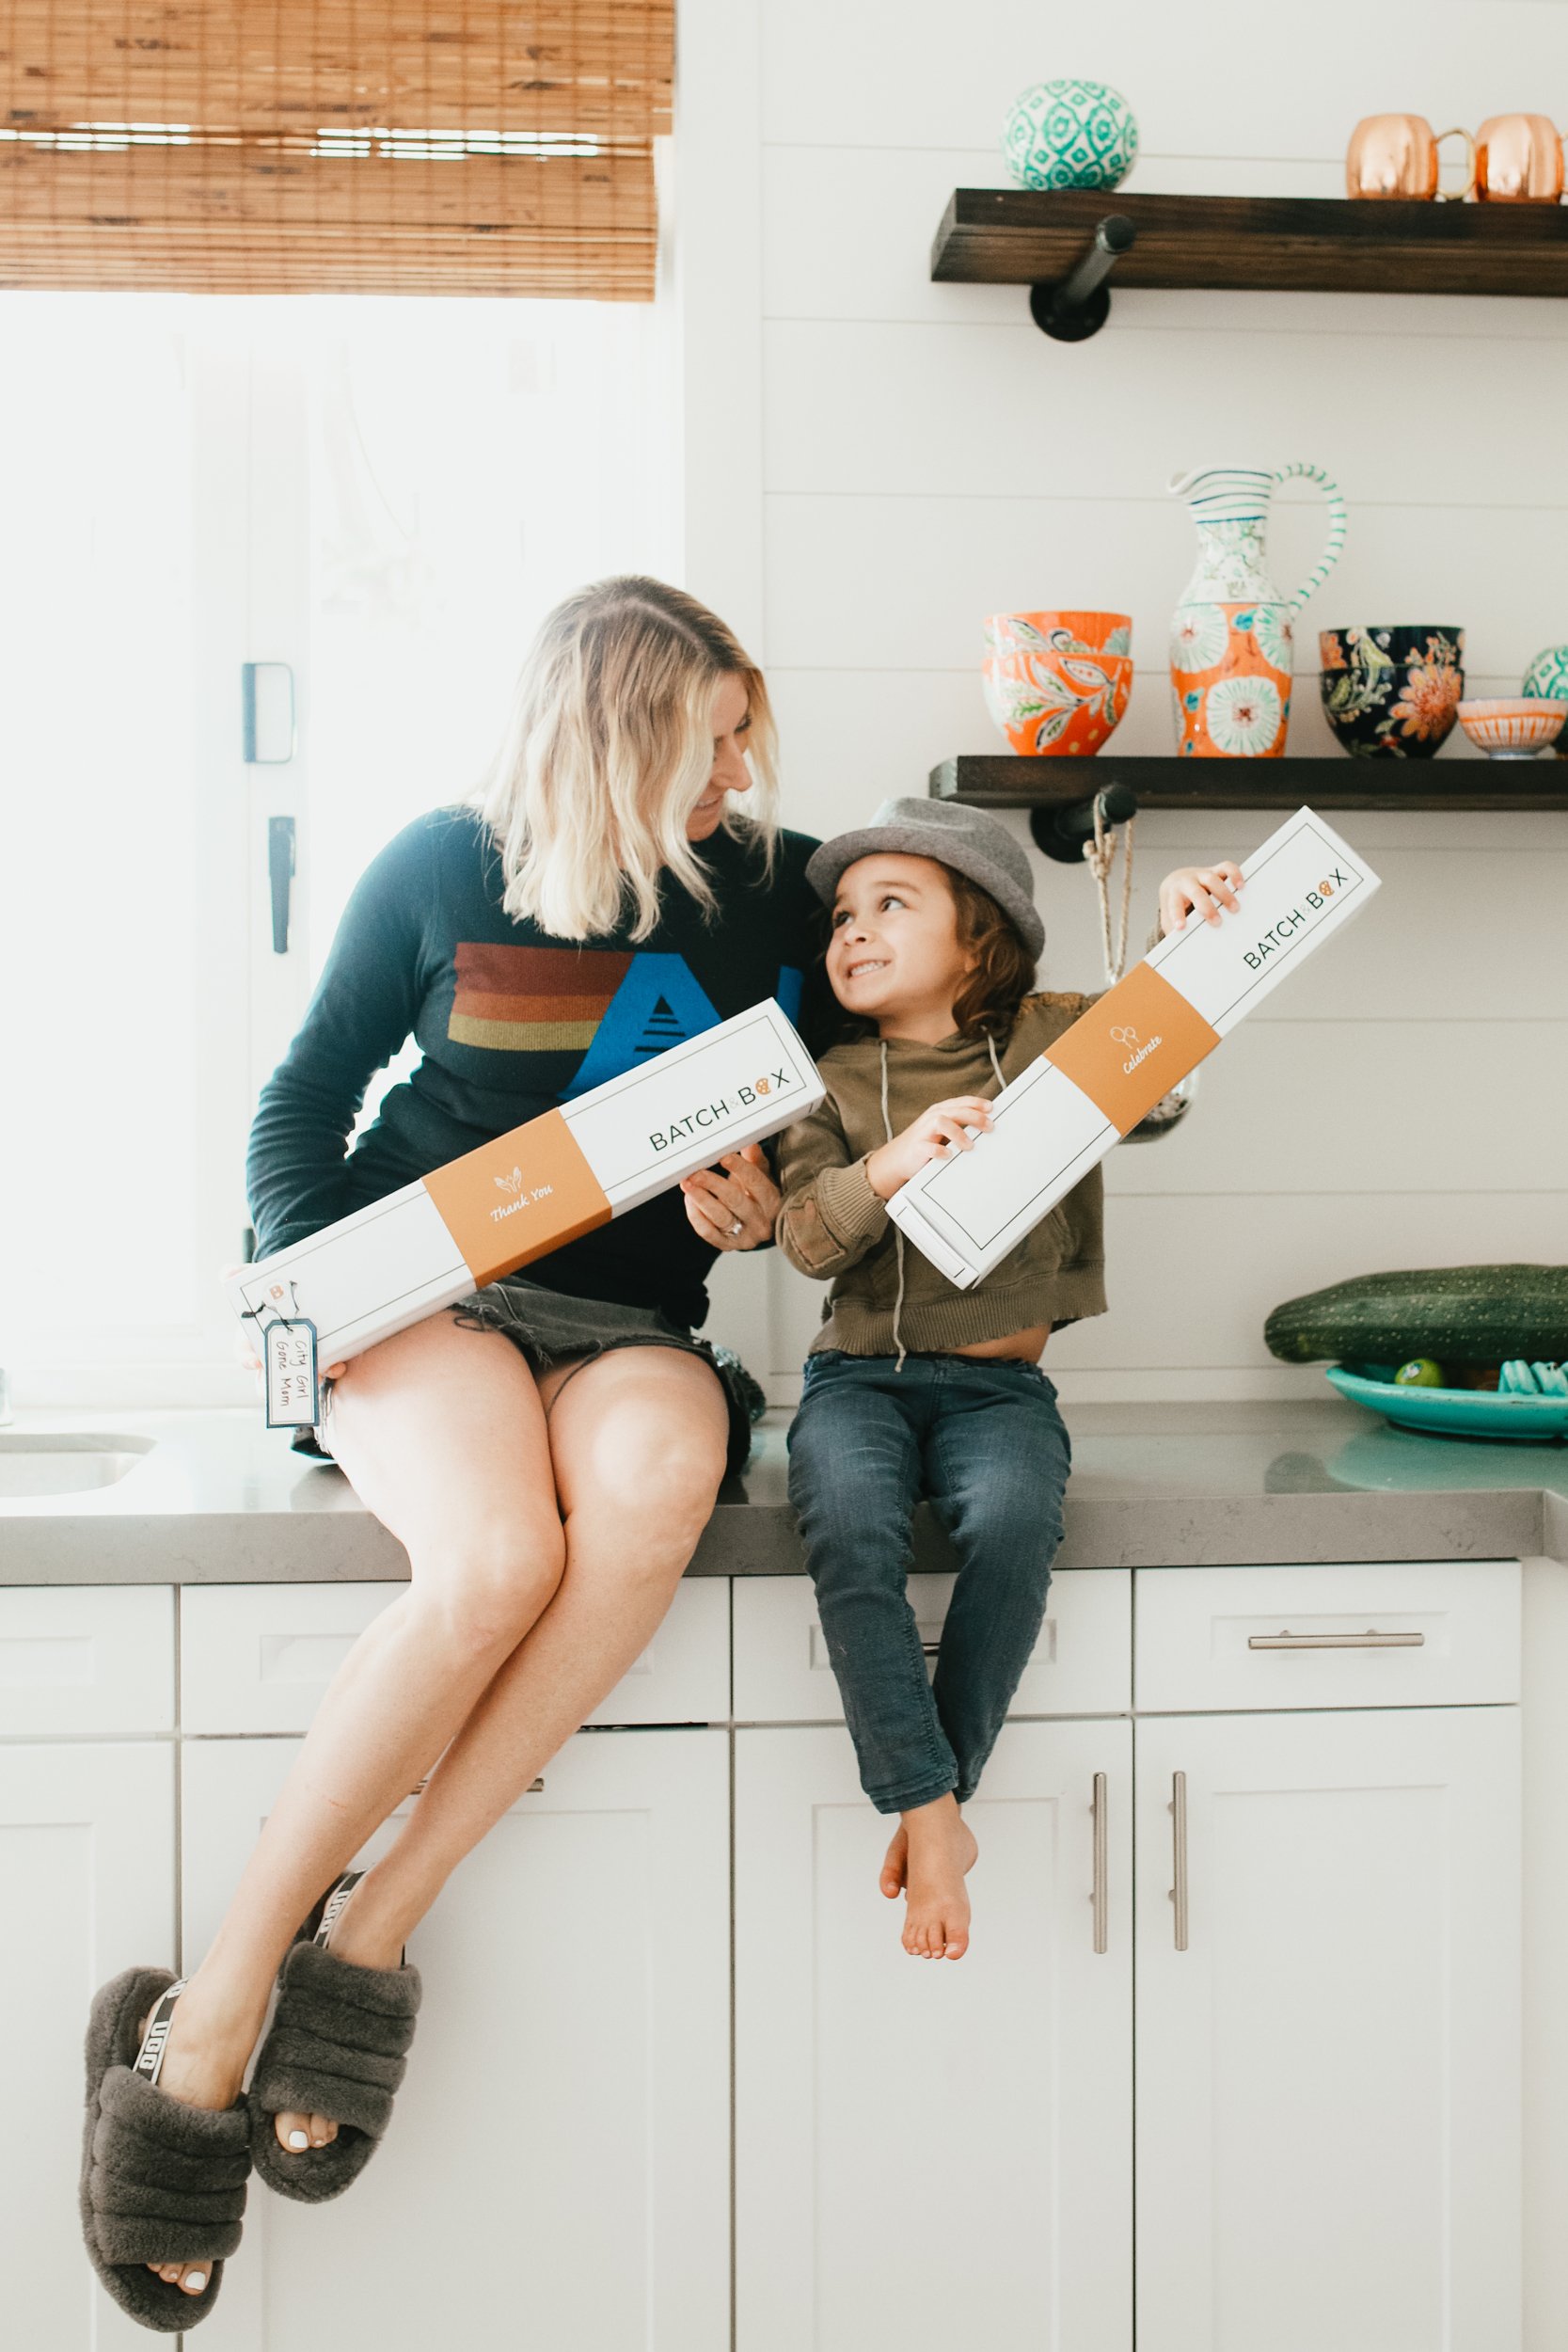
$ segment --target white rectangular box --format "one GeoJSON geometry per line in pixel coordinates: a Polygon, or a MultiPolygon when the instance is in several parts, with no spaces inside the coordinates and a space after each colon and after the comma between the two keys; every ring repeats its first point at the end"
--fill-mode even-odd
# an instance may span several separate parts
{"type": "Polygon", "coordinates": [[[474,1151],[229,1279],[230,1301],[241,1315],[303,1317],[316,1325],[321,1366],[342,1361],[659,1193],[692,1172],[802,1118],[823,1098],[822,1082],[805,1047],[781,1008],[769,999],[474,1151]]]}
{"type": "Polygon", "coordinates": [[[969,1288],[990,1272],[1077,1183],[1287,975],[1367,903],[1380,885],[1376,875],[1321,818],[1304,806],[1245,862],[1239,909],[1222,910],[1217,925],[1196,919],[1162,942],[995,1099],[994,1124],[967,1153],[931,1162],[892,1197],[888,1213],[907,1236],[958,1289],[969,1288]]]}

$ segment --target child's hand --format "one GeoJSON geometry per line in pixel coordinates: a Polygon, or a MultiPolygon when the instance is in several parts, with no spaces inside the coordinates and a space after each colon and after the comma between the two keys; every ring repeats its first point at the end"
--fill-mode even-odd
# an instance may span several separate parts
{"type": "Polygon", "coordinates": [[[1185,928],[1189,913],[1200,913],[1206,921],[1218,923],[1221,905],[1233,912],[1240,905],[1235,894],[1244,882],[1241,866],[1233,860],[1220,860],[1212,867],[1177,869],[1164,879],[1159,891],[1159,908],[1163,936],[1185,928]]]}
{"type": "Polygon", "coordinates": [[[864,1165],[873,1191],[886,1200],[930,1160],[971,1149],[974,1138],[964,1131],[970,1128],[984,1130],[991,1125],[992,1106],[985,1098],[960,1097],[935,1104],[889,1142],[867,1155],[864,1165]]]}

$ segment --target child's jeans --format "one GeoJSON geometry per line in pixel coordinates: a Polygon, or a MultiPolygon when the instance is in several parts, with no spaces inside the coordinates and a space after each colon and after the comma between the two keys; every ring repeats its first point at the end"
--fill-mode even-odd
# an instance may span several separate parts
{"type": "Polygon", "coordinates": [[[973,1794],[1040,1630],[1071,1454],[1052,1382],[1032,1363],[942,1355],[873,1358],[825,1350],[807,1359],[800,1407],[789,1434],[790,1488],[816,1591],[821,1620],[867,1795],[880,1812],[904,1811],[953,1792],[961,1804],[973,1794]],[[906,1586],[912,1557],[911,1513],[922,1492],[934,1502],[960,1562],[932,1686],[906,1586]]]}

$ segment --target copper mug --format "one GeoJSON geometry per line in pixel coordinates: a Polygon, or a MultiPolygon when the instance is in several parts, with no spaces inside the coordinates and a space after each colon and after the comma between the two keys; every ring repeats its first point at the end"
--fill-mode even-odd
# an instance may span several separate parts
{"type": "Polygon", "coordinates": [[[1348,195],[1354,199],[1382,199],[1462,200],[1474,193],[1477,183],[1477,150],[1468,133],[1459,128],[1434,134],[1425,119],[1414,114],[1385,114],[1366,118],[1356,124],[1347,154],[1346,180],[1348,195]],[[1439,185],[1439,144],[1451,135],[1465,139],[1467,151],[1467,175],[1464,186],[1444,192],[1439,185]]]}
{"type": "Polygon", "coordinates": [[[1476,192],[1482,200],[1559,202],[1564,190],[1564,160],[1562,137],[1549,119],[1540,115],[1520,113],[1489,118],[1477,133],[1476,192]]]}

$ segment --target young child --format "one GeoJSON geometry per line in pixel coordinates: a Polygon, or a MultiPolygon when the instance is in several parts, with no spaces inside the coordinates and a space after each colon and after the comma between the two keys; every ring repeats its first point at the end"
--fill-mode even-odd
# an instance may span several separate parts
{"type": "MultiPolygon", "coordinates": [[[[879,1811],[902,1817],[880,1874],[883,1895],[907,1897],[903,1947],[916,1957],[959,1959],[967,1948],[970,1908],[964,1882],[978,1849],[958,1809],[974,1792],[1041,1627],[1070,1459],[1069,1438],[1038,1359],[1053,1327],[1104,1311],[1101,1175],[1098,1167],[978,1285],[960,1292],[902,1239],[885,1202],[928,1159],[967,1149],[990,1122],[989,1098],[1018,1074],[1093,1001],[1083,994],[1031,993],[1044,938],[1024,851],[999,822],[970,807],[914,798],[885,802],[869,826],[832,838],[812,855],[807,878],[832,913],[826,973],[853,1035],[819,1057],[828,1099],[781,1140],[779,1242],[797,1269],[832,1281],[790,1437],[790,1488],[865,1791],[879,1811]],[[923,1493],[938,1507],[960,1563],[931,1685],[907,1590],[912,1507],[923,1493]]],[[[1229,861],[1168,874],[1159,893],[1163,930],[1235,907],[1242,871],[1229,861]]]]}

